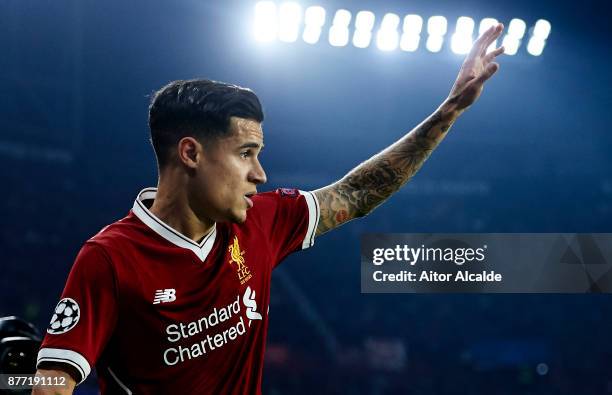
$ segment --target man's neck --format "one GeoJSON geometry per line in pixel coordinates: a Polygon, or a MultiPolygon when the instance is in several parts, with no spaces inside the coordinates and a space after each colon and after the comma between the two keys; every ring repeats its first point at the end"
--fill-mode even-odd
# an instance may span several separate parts
{"type": "Polygon", "coordinates": [[[214,225],[214,221],[203,221],[199,218],[188,204],[187,191],[185,187],[176,186],[165,183],[160,179],[156,196],[150,211],[158,218],[173,229],[192,240],[198,243],[211,231],[214,225]]]}

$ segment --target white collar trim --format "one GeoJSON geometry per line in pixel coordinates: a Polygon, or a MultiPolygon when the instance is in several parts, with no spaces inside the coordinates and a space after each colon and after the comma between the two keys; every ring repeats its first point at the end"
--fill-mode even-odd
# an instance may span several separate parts
{"type": "Polygon", "coordinates": [[[203,239],[199,244],[174,229],[162,221],[152,213],[148,209],[142,201],[147,200],[154,199],[157,192],[157,188],[144,188],[138,195],[134,203],[132,210],[136,216],[146,225],[161,236],[173,244],[179,247],[189,249],[203,262],[211,251],[215,241],[216,235],[216,224],[214,224],[212,229],[203,239]]]}

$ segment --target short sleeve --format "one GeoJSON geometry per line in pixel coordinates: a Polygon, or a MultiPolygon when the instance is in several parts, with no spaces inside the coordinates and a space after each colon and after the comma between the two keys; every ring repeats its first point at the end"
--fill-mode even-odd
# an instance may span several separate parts
{"type": "Polygon", "coordinates": [[[260,194],[254,197],[255,208],[259,206],[259,220],[262,224],[263,230],[268,236],[270,248],[276,257],[275,266],[293,251],[311,247],[314,243],[315,234],[319,218],[319,205],[314,193],[286,188],[280,188],[275,191],[260,194]]]}
{"type": "Polygon", "coordinates": [[[50,323],[37,358],[37,367],[46,362],[70,364],[81,375],[79,384],[89,375],[91,368],[96,362],[113,331],[117,317],[117,308],[115,276],[110,262],[102,247],[88,241],[83,247],[79,253],[72,268],[60,299],[53,312],[50,323]]]}

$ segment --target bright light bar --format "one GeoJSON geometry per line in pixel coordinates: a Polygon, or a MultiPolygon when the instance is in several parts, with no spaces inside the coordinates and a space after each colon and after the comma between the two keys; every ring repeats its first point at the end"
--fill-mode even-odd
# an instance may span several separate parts
{"type": "Polygon", "coordinates": [[[526,24],[523,20],[516,18],[515,18],[510,21],[509,27],[508,25],[507,35],[520,39],[525,35],[526,28],[526,24]]]}
{"type": "Polygon", "coordinates": [[[399,43],[399,33],[397,32],[397,28],[399,25],[400,19],[399,15],[390,13],[384,16],[381,24],[380,25],[380,29],[376,35],[376,44],[381,51],[392,51],[397,48],[397,46],[399,43]]]}
{"type": "Polygon", "coordinates": [[[522,19],[515,18],[510,21],[507,31],[507,33],[502,42],[505,50],[504,53],[507,55],[514,55],[517,53],[521,43],[521,39],[524,37],[526,30],[526,24],[522,19]]]}
{"type": "Polygon", "coordinates": [[[421,16],[414,14],[410,14],[405,16],[403,24],[403,33],[400,40],[400,49],[404,51],[413,52],[417,50],[420,42],[420,34],[422,30],[423,26],[423,20],[421,16]]]}
{"type": "Polygon", "coordinates": [[[542,53],[546,42],[538,37],[535,36],[530,39],[528,43],[527,48],[528,53],[534,56],[540,56],[542,53]]]}
{"type": "Polygon", "coordinates": [[[331,26],[329,33],[329,42],[332,46],[336,46],[338,47],[347,45],[349,38],[349,32],[347,28],[336,26],[331,26]]]}
{"type": "Polygon", "coordinates": [[[388,13],[384,15],[381,25],[381,30],[396,30],[399,25],[400,21],[400,17],[396,14],[390,13],[388,13]]]}
{"type": "Polygon", "coordinates": [[[321,33],[321,28],[314,26],[306,26],[303,32],[302,38],[306,43],[311,44],[316,44],[318,41],[320,37],[321,33]]]}
{"type": "Polygon", "coordinates": [[[343,9],[339,9],[341,10],[336,11],[333,21],[333,25],[341,26],[349,28],[347,27],[349,26],[351,19],[351,15],[350,11],[343,9]]]}
{"type": "Polygon", "coordinates": [[[349,39],[349,31],[348,27],[350,23],[352,15],[349,11],[344,9],[341,9],[336,12],[333,20],[333,24],[329,31],[329,43],[333,46],[347,46],[349,39]]]}
{"type": "Polygon", "coordinates": [[[502,43],[504,47],[504,54],[507,55],[515,55],[517,52],[520,45],[520,40],[510,35],[506,35],[503,40],[502,43]]]}
{"type": "Polygon", "coordinates": [[[305,26],[304,31],[302,37],[305,42],[310,44],[314,44],[318,42],[321,32],[321,28],[325,22],[325,15],[326,17],[325,9],[319,6],[311,6],[306,9],[305,14],[305,26]]]}
{"type": "Polygon", "coordinates": [[[472,37],[456,33],[454,33],[451,38],[451,49],[454,53],[463,55],[468,53],[471,49],[473,44],[472,37]]]}
{"type": "Polygon", "coordinates": [[[427,29],[429,36],[426,43],[426,48],[431,52],[435,53],[440,51],[442,47],[443,41],[443,37],[447,31],[447,21],[445,17],[441,16],[433,16],[428,19],[427,29]]]}
{"type": "Polygon", "coordinates": [[[322,27],[325,23],[326,12],[324,8],[320,6],[311,6],[306,9],[305,14],[305,24],[317,26],[322,27]]]}
{"type": "Polygon", "coordinates": [[[483,18],[480,23],[479,26],[479,36],[481,35],[487,30],[491,27],[496,25],[498,24],[498,20],[494,18],[483,18]]]}
{"type": "Polygon", "coordinates": [[[451,38],[451,49],[454,53],[459,54],[467,54],[470,50],[473,44],[473,40],[472,35],[474,28],[475,23],[473,19],[468,17],[459,17],[456,24],[455,31],[451,38]]]}
{"type": "Polygon", "coordinates": [[[469,36],[471,37],[473,32],[475,23],[473,19],[469,17],[462,16],[457,19],[456,27],[455,29],[455,33],[461,35],[465,36],[469,36]]]}
{"type": "Polygon", "coordinates": [[[399,39],[399,35],[397,31],[397,28],[400,22],[400,17],[396,14],[391,13],[387,13],[383,18],[380,29],[377,34],[377,45],[380,50],[385,51],[390,51],[394,50],[398,47],[399,39]]]}
{"type": "Polygon", "coordinates": [[[380,50],[385,51],[391,51],[395,50],[398,46],[399,38],[399,33],[395,30],[386,30],[380,29],[377,34],[377,45],[380,50]]]}
{"type": "Polygon", "coordinates": [[[366,31],[370,31],[374,28],[375,17],[374,13],[370,11],[359,11],[356,16],[355,21],[355,28],[358,30],[366,31]]]}
{"type": "Polygon", "coordinates": [[[354,46],[360,48],[365,48],[369,46],[371,42],[372,34],[372,30],[374,26],[375,16],[373,12],[369,11],[361,11],[356,14],[355,21],[355,30],[352,41],[354,46]]]}
{"type": "Polygon", "coordinates": [[[418,48],[420,40],[420,36],[414,34],[404,33],[401,38],[400,42],[400,46],[401,50],[405,51],[412,52],[416,51],[418,48]]]}
{"type": "Polygon", "coordinates": [[[433,16],[428,19],[427,31],[430,36],[444,36],[447,31],[447,21],[445,17],[441,16],[433,16]]]}
{"type": "Polygon", "coordinates": [[[403,29],[404,34],[409,33],[413,35],[418,35],[422,32],[423,20],[419,15],[411,14],[404,17],[403,29]]]}
{"type": "Polygon", "coordinates": [[[434,35],[430,35],[427,40],[426,45],[426,47],[430,52],[435,53],[439,52],[441,50],[443,42],[443,36],[434,35]]]}
{"type": "Polygon", "coordinates": [[[356,30],[353,36],[353,38],[352,42],[355,47],[360,48],[366,48],[370,45],[372,36],[372,33],[369,31],[356,30]]]}
{"type": "Polygon", "coordinates": [[[271,41],[275,39],[278,27],[277,11],[276,4],[272,1],[260,1],[255,6],[255,11],[254,34],[256,40],[261,41],[271,41]]]}
{"type": "Polygon", "coordinates": [[[283,2],[279,8],[279,40],[286,42],[292,42],[296,41],[298,36],[302,13],[300,5],[294,2],[283,2]]]}
{"type": "Polygon", "coordinates": [[[533,32],[533,36],[545,40],[547,39],[550,33],[551,29],[551,24],[547,21],[543,19],[541,19],[536,22],[533,32]]]}

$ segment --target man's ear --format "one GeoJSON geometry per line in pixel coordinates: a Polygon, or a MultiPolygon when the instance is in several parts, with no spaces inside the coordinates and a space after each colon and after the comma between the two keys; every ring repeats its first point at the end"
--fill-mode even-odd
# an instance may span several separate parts
{"type": "Polygon", "coordinates": [[[178,152],[179,160],[186,166],[190,168],[196,168],[199,160],[201,160],[202,150],[202,146],[195,138],[191,137],[183,137],[178,143],[178,152]]]}

